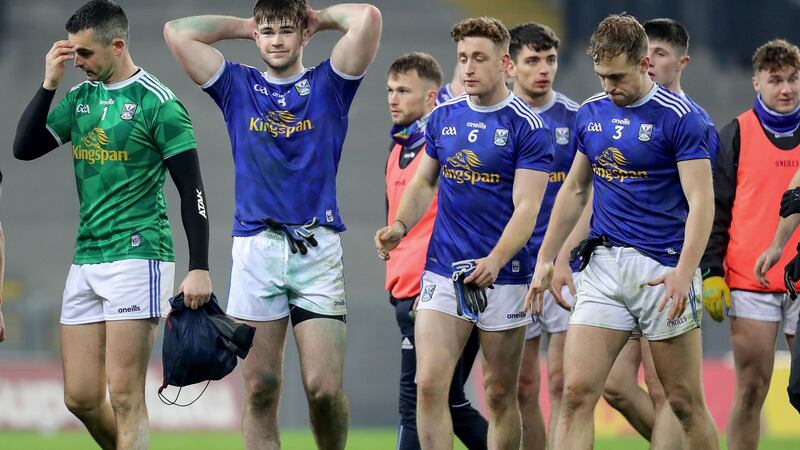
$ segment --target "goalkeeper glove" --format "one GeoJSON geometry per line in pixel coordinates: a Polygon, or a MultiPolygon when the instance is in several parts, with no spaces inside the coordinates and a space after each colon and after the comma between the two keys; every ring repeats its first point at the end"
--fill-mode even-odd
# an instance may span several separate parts
{"type": "Polygon", "coordinates": [[[487,306],[487,297],[485,289],[480,288],[472,283],[465,284],[464,279],[470,275],[475,270],[476,266],[475,260],[465,260],[452,263],[453,273],[452,278],[457,304],[457,312],[459,316],[465,316],[472,321],[477,321],[480,313],[484,312],[487,306]]]}
{"type": "Polygon", "coordinates": [[[714,320],[719,322],[723,320],[728,311],[731,307],[731,301],[730,290],[723,278],[720,276],[712,276],[703,280],[703,304],[705,309],[714,320]]]}
{"type": "Polygon", "coordinates": [[[278,222],[268,217],[264,222],[271,229],[281,232],[286,235],[290,248],[291,253],[295,254],[299,252],[302,255],[306,255],[308,251],[308,246],[312,247],[316,247],[318,243],[311,229],[317,225],[318,221],[315,216],[311,221],[303,225],[288,225],[278,222]]]}

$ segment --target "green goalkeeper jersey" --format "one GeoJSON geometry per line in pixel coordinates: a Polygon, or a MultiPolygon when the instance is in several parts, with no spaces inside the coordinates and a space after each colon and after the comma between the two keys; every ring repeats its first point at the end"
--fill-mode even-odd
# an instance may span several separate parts
{"type": "Polygon", "coordinates": [[[166,170],[164,159],[196,147],[191,121],[184,107],[171,91],[150,74],[141,69],[134,76],[121,82],[110,84],[87,81],[73,87],[48,115],[47,126],[60,145],[72,141],[72,155],[80,207],[80,218],[74,260],[74,264],[88,264],[130,259],[154,259],[174,262],[174,254],[163,192],[166,170]]]}

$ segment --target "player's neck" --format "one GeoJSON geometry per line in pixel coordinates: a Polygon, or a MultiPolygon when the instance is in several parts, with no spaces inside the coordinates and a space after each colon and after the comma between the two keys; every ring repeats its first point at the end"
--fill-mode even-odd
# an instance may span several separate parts
{"type": "Polygon", "coordinates": [[[509,96],[510,92],[506,85],[503,83],[498,83],[492,90],[482,95],[470,95],[469,98],[474,105],[484,107],[493,106],[500,103],[509,96]]]}
{"type": "Polygon", "coordinates": [[[521,87],[520,83],[514,83],[513,93],[518,97],[522,98],[528,105],[534,108],[541,108],[547,106],[552,101],[555,94],[553,89],[549,89],[545,94],[537,96],[531,95],[529,91],[527,91],[521,87]]]}
{"type": "Polygon", "coordinates": [[[637,103],[648,95],[653,87],[655,83],[645,74],[642,85],[639,95],[632,103],[637,103]]]}
{"type": "Polygon", "coordinates": [[[266,72],[269,77],[280,80],[290,78],[298,74],[304,70],[302,63],[298,57],[298,60],[292,65],[284,69],[277,69],[267,66],[266,72]]]}
{"type": "Polygon", "coordinates": [[[663,85],[663,86],[672,91],[678,94],[683,95],[683,92],[680,81],[680,78],[676,78],[673,82],[667,85],[663,85]]]}
{"type": "Polygon", "coordinates": [[[131,77],[137,73],[139,69],[133,62],[129,55],[124,58],[121,64],[117,69],[113,75],[103,82],[106,84],[111,84],[120,82],[126,80],[131,77]]]}

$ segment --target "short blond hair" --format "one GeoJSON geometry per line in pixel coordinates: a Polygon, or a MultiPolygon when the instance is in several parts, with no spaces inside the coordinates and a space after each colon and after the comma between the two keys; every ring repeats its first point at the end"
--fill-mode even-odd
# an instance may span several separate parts
{"type": "Polygon", "coordinates": [[[648,54],[648,39],[645,29],[633,16],[624,13],[617,15],[609,15],[601,22],[591,36],[587,52],[595,62],[602,60],[612,59],[624,54],[630,62],[637,63],[648,54]]]}

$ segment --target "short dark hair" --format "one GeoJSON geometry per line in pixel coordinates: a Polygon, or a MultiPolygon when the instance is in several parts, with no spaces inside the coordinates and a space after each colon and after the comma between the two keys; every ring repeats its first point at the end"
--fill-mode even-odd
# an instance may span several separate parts
{"type": "Polygon", "coordinates": [[[128,19],[121,6],[110,0],[90,0],[75,12],[66,22],[65,27],[67,33],[74,34],[87,29],[93,29],[97,41],[104,45],[109,45],[114,38],[120,38],[126,41],[129,39],[129,26],[128,19]]]}
{"type": "Polygon", "coordinates": [[[443,72],[441,67],[437,61],[429,54],[421,52],[412,52],[404,55],[394,61],[389,68],[388,75],[407,73],[414,70],[420,78],[428,80],[432,82],[437,86],[441,86],[443,79],[443,72]]]}
{"type": "Polygon", "coordinates": [[[258,0],[254,7],[254,17],[257,25],[270,21],[287,22],[305,29],[307,25],[308,15],[308,5],[307,0],[258,0]]]}
{"type": "Polygon", "coordinates": [[[510,31],[510,39],[509,52],[512,60],[515,60],[520,50],[525,46],[537,52],[553,49],[558,50],[560,44],[560,40],[551,28],[545,25],[534,22],[528,22],[513,27],[510,31]]]}
{"type": "Polygon", "coordinates": [[[676,20],[669,18],[657,18],[648,21],[642,24],[649,39],[652,40],[658,40],[666,42],[673,46],[682,56],[688,53],[690,37],[688,33],[684,27],[676,20]]]}
{"type": "Polygon", "coordinates": [[[481,37],[489,39],[496,44],[507,50],[510,39],[510,35],[504,24],[496,18],[483,16],[484,17],[470,18],[464,19],[453,26],[450,33],[453,41],[457,43],[468,37],[481,37]]]}
{"type": "Polygon", "coordinates": [[[797,46],[783,39],[774,39],[760,46],[754,53],[752,59],[753,69],[756,73],[762,71],[774,72],[789,67],[800,71],[800,51],[797,46]]]}
{"type": "Polygon", "coordinates": [[[602,60],[612,59],[623,54],[627,56],[629,62],[636,64],[648,53],[648,40],[647,35],[643,27],[633,16],[623,13],[606,16],[591,36],[587,52],[595,62],[602,60]]]}

